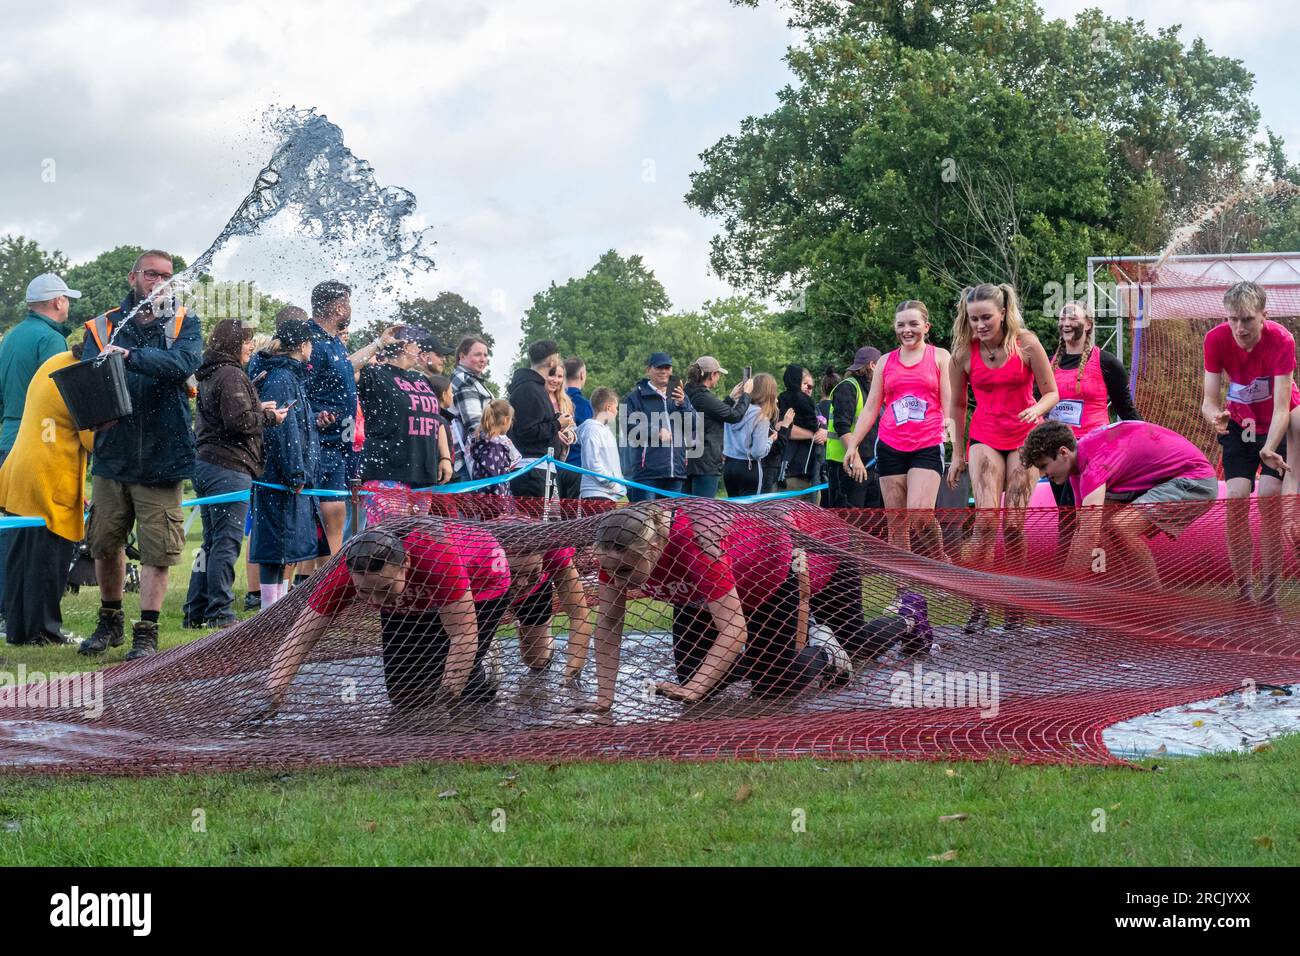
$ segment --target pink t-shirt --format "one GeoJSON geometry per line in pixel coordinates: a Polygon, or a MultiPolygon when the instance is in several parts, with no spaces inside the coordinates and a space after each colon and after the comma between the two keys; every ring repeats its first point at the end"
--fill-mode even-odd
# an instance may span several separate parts
{"type": "MultiPolygon", "coordinates": [[[[471,593],[478,600],[486,600],[473,590],[474,577],[465,558],[467,551],[471,554],[480,578],[484,575],[480,555],[472,555],[483,543],[477,542],[468,545],[444,543],[425,533],[413,532],[403,539],[408,561],[405,587],[393,611],[404,614],[421,613],[441,608],[471,593]]],[[[321,614],[334,615],[358,596],[345,560],[341,561],[315,589],[309,599],[311,609],[321,614]]],[[[504,570],[505,587],[509,585],[509,572],[503,551],[499,557],[504,570]]],[[[499,585],[499,570],[494,574],[499,585]]]]}
{"type": "Polygon", "coordinates": [[[1104,483],[1107,493],[1142,493],[1176,478],[1199,479],[1216,477],[1214,470],[1200,449],[1178,433],[1155,424],[1138,421],[1120,421],[1093,431],[1077,440],[1077,473],[1071,477],[1076,502],[1081,504],[1088,494],[1104,483]]]}
{"type": "Polygon", "coordinates": [[[524,594],[518,597],[514,603],[518,604],[535,593],[547,583],[553,575],[557,574],[563,569],[572,565],[576,552],[576,548],[571,547],[549,550],[543,554],[540,575],[534,585],[524,594]]]}
{"type": "MultiPolygon", "coordinates": [[[[789,533],[769,522],[746,516],[733,516],[713,508],[696,508],[684,503],[676,508],[666,545],[641,591],[648,597],[680,607],[702,605],[719,599],[734,587],[746,613],[762,606],[788,577],[793,551],[789,533]],[[717,541],[717,557],[704,547],[711,540],[717,541]]],[[[608,578],[602,570],[600,580],[608,582],[608,578]]]]}
{"type": "MultiPolygon", "coordinates": [[[[831,547],[848,549],[861,534],[857,529],[835,516],[828,510],[801,502],[788,507],[786,514],[787,519],[796,530],[831,547]]],[[[839,565],[839,558],[833,554],[808,551],[807,556],[811,592],[816,593],[829,585],[839,565]]]]}
{"type": "MultiPolygon", "coordinates": [[[[1291,375],[1296,367],[1294,338],[1286,328],[1268,319],[1264,324],[1260,341],[1248,352],[1235,342],[1230,324],[1226,321],[1212,328],[1204,340],[1204,368],[1207,372],[1225,374],[1227,378],[1227,409],[1232,420],[1244,426],[1247,420],[1254,420],[1256,432],[1263,436],[1270,426],[1273,412],[1273,376],[1291,375]]],[[[1292,380],[1289,407],[1293,409],[1300,405],[1300,390],[1292,380]]]]}

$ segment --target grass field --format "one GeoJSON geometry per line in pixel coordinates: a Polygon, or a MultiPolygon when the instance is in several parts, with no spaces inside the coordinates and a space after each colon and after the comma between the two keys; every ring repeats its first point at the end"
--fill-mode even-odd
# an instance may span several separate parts
{"type": "MultiPolygon", "coordinates": [[[[496,766],[414,765],[396,769],[233,774],[141,779],[0,777],[0,860],[13,865],[342,864],[614,864],[1183,865],[1295,865],[1300,862],[1300,738],[1293,737],[1259,753],[1143,764],[1143,770],[1017,766],[1004,763],[809,762],[684,764],[654,763],[496,766]]],[[[23,649],[2,646],[0,669],[65,670],[94,665],[69,648],[23,649]]],[[[177,569],[162,622],[164,648],[204,634],[179,628],[188,563],[177,569]]],[[[84,636],[92,629],[99,592],[91,587],[66,602],[66,626],[84,636]]],[[[136,617],[137,597],[127,595],[128,620],[136,617]]]]}

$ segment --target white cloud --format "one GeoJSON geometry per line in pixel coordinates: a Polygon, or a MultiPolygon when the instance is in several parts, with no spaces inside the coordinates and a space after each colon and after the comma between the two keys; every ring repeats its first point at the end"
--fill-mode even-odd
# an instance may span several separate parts
{"type": "MultiPolygon", "coordinates": [[[[480,306],[498,338],[498,375],[517,348],[519,319],[535,292],[587,270],[606,248],[643,252],[680,308],[726,289],[707,275],[707,242],[714,228],[681,201],[706,129],[732,129],[745,115],[770,109],[787,73],[780,60],[789,37],[778,9],[744,10],[716,0],[580,0],[467,2],[402,0],[172,4],[164,14],[141,0],[94,8],[64,0],[6,2],[6,45],[0,56],[0,90],[6,94],[6,156],[0,158],[0,205],[13,229],[80,260],[122,243],[157,245],[193,258],[216,236],[270,151],[258,118],[270,104],[315,106],[341,127],[353,152],[371,162],[381,183],[408,187],[419,197],[421,220],[433,226],[438,271],[410,288],[425,294],[452,288],[480,306]],[[58,183],[39,189],[39,160],[50,155],[58,160],[58,183]],[[650,190],[641,181],[642,159],[655,160],[659,182],[650,190]]],[[[250,241],[228,256],[229,268],[257,271],[263,288],[301,302],[311,277],[332,271],[333,262],[317,261],[299,236],[250,241]]]]}

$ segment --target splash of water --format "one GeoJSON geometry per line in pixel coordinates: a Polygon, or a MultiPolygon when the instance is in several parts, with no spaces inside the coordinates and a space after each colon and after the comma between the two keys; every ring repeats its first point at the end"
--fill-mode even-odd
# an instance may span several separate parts
{"type": "MultiPolygon", "coordinates": [[[[151,300],[165,305],[211,270],[216,255],[239,239],[262,234],[270,222],[283,220],[284,229],[314,241],[323,259],[348,262],[348,279],[391,291],[397,281],[434,269],[434,263],[427,250],[432,244],[430,228],[414,230],[409,223],[416,208],[416,196],[406,188],[379,186],[371,165],[344,146],[342,130],[313,109],[272,109],[264,115],[263,125],[276,141],[272,156],[256,176],[252,188],[216,238],[188,267],[155,289],[151,300]]],[[[114,334],[127,324],[125,320],[117,325],[114,334]]],[[[144,306],[140,302],[132,312],[132,316],[144,306]]]]}
{"type": "Polygon", "coordinates": [[[1252,183],[1211,204],[1207,204],[1186,223],[1174,230],[1167,245],[1160,253],[1150,272],[1157,275],[1168,259],[1190,244],[1204,227],[1246,200],[1267,199],[1285,195],[1291,197],[1300,196],[1300,188],[1286,180],[1275,180],[1266,184],[1252,183]]]}

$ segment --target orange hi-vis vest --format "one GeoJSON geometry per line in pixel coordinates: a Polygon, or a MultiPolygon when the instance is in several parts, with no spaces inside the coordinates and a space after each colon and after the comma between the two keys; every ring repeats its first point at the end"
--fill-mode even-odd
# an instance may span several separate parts
{"type": "MultiPolygon", "coordinates": [[[[93,338],[102,353],[112,336],[114,327],[109,316],[121,311],[120,307],[115,307],[85,323],[86,333],[93,338]]],[[[169,350],[179,336],[183,321],[186,315],[186,310],[183,306],[177,308],[173,323],[164,332],[166,346],[169,350]]],[[[186,389],[191,400],[197,396],[197,382],[192,376],[186,383],[186,389]]]]}

